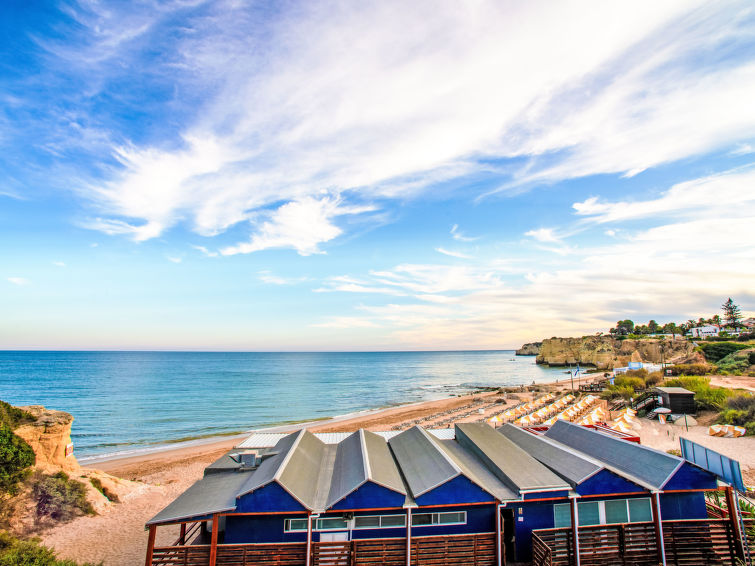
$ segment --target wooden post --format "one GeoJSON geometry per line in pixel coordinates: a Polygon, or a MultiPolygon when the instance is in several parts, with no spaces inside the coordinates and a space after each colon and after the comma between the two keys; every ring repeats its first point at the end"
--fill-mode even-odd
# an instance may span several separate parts
{"type": "Polygon", "coordinates": [[[572,550],[574,557],[574,566],[580,566],[581,562],[578,533],[579,523],[576,497],[570,497],[570,504],[572,528],[572,535],[573,539],[572,544],[572,550]]]}
{"type": "Polygon", "coordinates": [[[306,547],[305,566],[309,566],[311,563],[311,558],[312,548],[311,544],[312,532],[312,514],[308,512],[307,523],[307,534],[306,547]]]}
{"type": "Polygon", "coordinates": [[[663,530],[659,496],[658,492],[651,493],[652,511],[656,540],[658,558],[662,566],[666,566],[665,544],[663,536],[663,530]]]}
{"type": "Polygon", "coordinates": [[[209,566],[216,566],[217,554],[217,546],[219,526],[219,518],[217,514],[213,515],[212,523],[211,544],[210,551],[209,566]]]}
{"type": "Polygon", "coordinates": [[[496,502],[495,510],[496,534],[496,562],[497,566],[502,566],[502,558],[501,545],[502,541],[501,526],[501,506],[496,502]]]}
{"type": "Polygon", "coordinates": [[[156,532],[156,525],[149,525],[149,531],[147,549],[146,557],[145,566],[152,566],[153,560],[153,554],[155,542],[156,532]]]}
{"type": "Polygon", "coordinates": [[[407,524],[406,527],[407,531],[406,540],[406,566],[411,566],[411,522],[412,518],[411,513],[411,507],[407,507],[407,515],[406,520],[407,524]]]}
{"type": "Polygon", "coordinates": [[[735,549],[736,556],[741,560],[744,560],[745,554],[743,544],[743,538],[741,535],[739,527],[739,517],[738,508],[734,496],[734,490],[732,486],[727,486],[725,489],[729,518],[731,526],[735,549]]]}
{"type": "Polygon", "coordinates": [[[181,523],[180,528],[180,533],[179,544],[183,546],[184,545],[186,544],[186,523],[181,523]]]}

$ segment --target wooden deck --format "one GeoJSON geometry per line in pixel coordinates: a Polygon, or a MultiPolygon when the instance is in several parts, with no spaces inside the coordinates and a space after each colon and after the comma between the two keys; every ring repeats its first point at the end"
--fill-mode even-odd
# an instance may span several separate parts
{"type": "MultiPolygon", "coordinates": [[[[413,537],[411,544],[411,566],[442,566],[453,565],[476,566],[494,566],[496,562],[495,533],[489,534],[418,537],[413,537]]],[[[311,566],[406,566],[406,541],[402,539],[371,539],[345,542],[312,543],[311,566]]],[[[304,566],[306,555],[306,543],[280,543],[276,544],[221,544],[217,546],[216,566],[304,566]]],[[[154,547],[151,566],[208,566],[210,559],[210,545],[184,545],[168,547],[154,547]]]]}
{"type": "MultiPolygon", "coordinates": [[[[699,520],[663,521],[663,536],[667,566],[702,566],[706,565],[737,566],[740,548],[734,534],[731,522],[727,519],[703,519],[699,520]]],[[[659,564],[655,532],[653,523],[631,523],[627,524],[579,527],[580,566],[594,566],[607,564],[626,566],[655,565],[659,564]]],[[[568,528],[533,530],[533,566],[575,566],[572,529],[568,528]]],[[[749,540],[750,548],[755,541],[749,540]]]]}

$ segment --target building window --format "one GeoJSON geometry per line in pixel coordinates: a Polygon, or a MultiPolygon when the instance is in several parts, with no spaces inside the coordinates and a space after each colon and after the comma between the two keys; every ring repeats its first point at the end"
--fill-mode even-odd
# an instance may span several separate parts
{"type": "Polygon", "coordinates": [[[348,529],[348,520],[342,517],[334,517],[332,518],[327,518],[317,519],[316,522],[315,530],[321,531],[324,530],[341,530],[348,529]]]}
{"type": "MultiPolygon", "coordinates": [[[[650,498],[639,498],[637,499],[620,499],[614,500],[578,502],[578,508],[579,526],[586,526],[604,524],[614,524],[634,522],[648,522],[652,521],[650,498]]],[[[571,527],[571,515],[570,504],[554,504],[554,528],[571,527]]]]}
{"type": "Polygon", "coordinates": [[[405,527],[406,523],[405,519],[405,515],[383,515],[381,516],[376,515],[372,516],[355,516],[353,529],[366,529],[389,528],[394,528],[405,527]]]}
{"type": "Polygon", "coordinates": [[[287,532],[307,531],[307,521],[306,517],[305,519],[285,519],[284,524],[284,531],[287,532]]]}
{"type": "Polygon", "coordinates": [[[465,524],[467,520],[465,511],[460,512],[425,513],[412,514],[412,526],[448,525],[461,524],[465,524]]]}

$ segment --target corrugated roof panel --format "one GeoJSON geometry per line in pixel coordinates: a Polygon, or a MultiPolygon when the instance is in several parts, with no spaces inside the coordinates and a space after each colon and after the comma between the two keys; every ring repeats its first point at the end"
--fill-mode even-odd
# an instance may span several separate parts
{"type": "Polygon", "coordinates": [[[459,467],[464,475],[473,482],[496,498],[500,501],[514,500],[518,498],[518,494],[505,485],[481,460],[454,440],[438,440],[439,444],[444,451],[450,456],[459,467]]]}
{"type": "MultiPolygon", "coordinates": [[[[272,447],[283,438],[292,433],[253,433],[236,447],[239,449],[244,449],[272,447]]],[[[352,434],[348,432],[335,432],[331,433],[314,433],[315,436],[326,444],[336,444],[344,440],[352,434]]],[[[455,438],[455,432],[453,428],[447,428],[443,429],[427,429],[426,432],[439,439],[451,439],[455,438]]],[[[396,436],[403,431],[392,430],[390,431],[377,431],[373,433],[387,440],[396,436]]]]}
{"type": "Polygon", "coordinates": [[[362,431],[364,446],[366,450],[369,472],[369,479],[387,488],[402,494],[406,494],[407,492],[399,470],[387,444],[386,439],[376,434],[366,431],[362,431]]]}
{"type": "Polygon", "coordinates": [[[594,430],[564,421],[558,420],[544,435],[583,453],[614,468],[619,472],[637,478],[644,483],[656,489],[660,489],[684,461],[680,458],[633,442],[629,442],[594,430]]]}
{"type": "Polygon", "coordinates": [[[540,462],[574,485],[578,484],[603,469],[603,465],[588,457],[579,454],[565,446],[543,436],[533,434],[511,424],[506,424],[497,431],[503,435],[540,462]]]}
{"type": "Polygon", "coordinates": [[[331,483],[326,507],[330,507],[356,489],[366,481],[368,474],[366,456],[361,437],[360,430],[353,433],[338,444],[335,459],[331,483]]]}
{"type": "Polygon", "coordinates": [[[236,495],[241,487],[249,478],[249,473],[226,472],[206,476],[195,483],[177,498],[146,523],[148,525],[175,522],[209,515],[216,513],[236,510],[236,495]]]}
{"type": "Polygon", "coordinates": [[[287,460],[288,454],[304,431],[300,431],[280,437],[274,446],[276,454],[265,459],[242,487],[238,494],[240,496],[255,490],[274,480],[278,474],[283,463],[287,460]]]}
{"type": "MultiPolygon", "coordinates": [[[[318,499],[325,499],[327,495],[318,498],[318,490],[322,494],[321,477],[324,471],[332,472],[332,462],[330,462],[330,470],[326,469],[326,456],[330,456],[330,452],[326,452],[324,443],[308,431],[303,430],[298,441],[289,453],[289,457],[283,463],[276,477],[278,483],[292,495],[310,509],[319,509],[318,499]]],[[[335,449],[331,457],[335,458],[335,449]]]]}
{"type": "Polygon", "coordinates": [[[388,442],[414,498],[415,498],[452,479],[461,473],[460,469],[437,444],[437,440],[432,439],[422,428],[416,426],[398,434],[388,442]]]}
{"type": "Polygon", "coordinates": [[[456,438],[459,443],[483,459],[500,480],[519,492],[562,489],[569,489],[569,485],[550,470],[506,437],[498,433],[490,426],[484,423],[457,423],[456,428],[456,438]]]}

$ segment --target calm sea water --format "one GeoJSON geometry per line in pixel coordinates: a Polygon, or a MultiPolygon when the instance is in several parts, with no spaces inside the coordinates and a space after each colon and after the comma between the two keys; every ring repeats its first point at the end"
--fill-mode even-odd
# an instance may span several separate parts
{"type": "Polygon", "coordinates": [[[294,421],[316,419],[384,406],[427,400],[470,391],[477,386],[503,386],[557,379],[561,371],[535,365],[533,357],[515,357],[513,351],[335,353],[77,352],[36,352],[0,351],[0,398],[15,405],[40,404],[74,414],[72,437],[78,457],[133,451],[171,442],[237,432],[294,421]]]}

